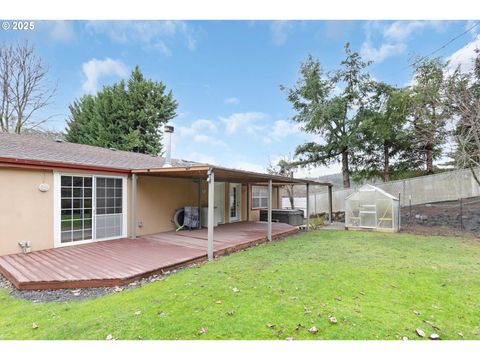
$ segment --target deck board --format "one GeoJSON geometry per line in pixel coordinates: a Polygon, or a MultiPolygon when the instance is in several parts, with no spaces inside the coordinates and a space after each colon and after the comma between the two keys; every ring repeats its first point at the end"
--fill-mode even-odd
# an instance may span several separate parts
{"type": "MultiPolygon", "coordinates": [[[[27,254],[16,254],[0,256],[0,273],[10,280],[18,289],[50,289],[111,286],[122,285],[137,279],[205,260],[207,256],[207,229],[159,233],[140,237],[136,239],[119,239],[38,251],[27,254]]],[[[214,256],[216,257],[252,246],[266,241],[267,223],[242,222],[217,226],[214,233],[214,256]]],[[[272,234],[275,239],[298,232],[297,228],[282,223],[273,223],[272,234]]]]}

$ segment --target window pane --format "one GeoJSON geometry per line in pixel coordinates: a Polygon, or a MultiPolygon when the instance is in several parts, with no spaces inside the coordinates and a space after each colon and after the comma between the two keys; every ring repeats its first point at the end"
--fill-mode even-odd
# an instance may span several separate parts
{"type": "Polygon", "coordinates": [[[122,187],[122,179],[115,179],[115,187],[120,188],[118,187],[122,187]]]}
{"type": "Polygon", "coordinates": [[[84,209],[83,211],[83,215],[84,219],[88,219],[92,218],[92,209],[84,209]]]}
{"type": "Polygon", "coordinates": [[[70,210],[62,210],[61,213],[61,220],[71,220],[72,216],[72,210],[68,209],[70,210]]]}
{"type": "Polygon", "coordinates": [[[92,197],[92,189],[90,188],[85,188],[84,191],[84,196],[87,197],[92,197]]]}
{"type": "Polygon", "coordinates": [[[85,198],[84,201],[84,208],[92,208],[92,199],[90,198],[85,198]]]}
{"type": "Polygon", "coordinates": [[[103,188],[97,188],[96,191],[97,198],[101,197],[105,197],[106,193],[105,189],[103,188]]]}
{"type": "Polygon", "coordinates": [[[121,207],[122,205],[122,198],[116,198],[115,201],[115,206],[117,207],[121,207]]]}
{"type": "Polygon", "coordinates": [[[118,197],[122,197],[122,189],[120,188],[116,188],[115,191],[115,196],[118,197]]]}
{"type": "Polygon", "coordinates": [[[90,177],[85,177],[84,180],[84,187],[92,187],[92,178],[90,177]]]}
{"type": "Polygon", "coordinates": [[[72,184],[72,177],[70,176],[62,176],[61,179],[61,186],[71,186],[72,184]]]}
{"type": "Polygon", "coordinates": [[[106,202],[106,206],[109,207],[113,207],[115,206],[114,204],[114,200],[116,199],[112,198],[107,198],[106,202]]]}
{"type": "Polygon", "coordinates": [[[82,197],[83,195],[83,189],[81,188],[73,188],[73,197],[82,197]]]}
{"type": "Polygon", "coordinates": [[[73,177],[73,186],[76,187],[82,187],[83,185],[83,177],[73,177]]]}
{"type": "Polygon", "coordinates": [[[62,232],[61,235],[61,241],[62,243],[71,242],[72,235],[70,231],[66,231],[68,232],[62,232]]]}
{"type": "Polygon", "coordinates": [[[62,209],[68,209],[72,207],[72,200],[70,199],[62,199],[61,204],[62,209]]]}
{"type": "Polygon", "coordinates": [[[61,191],[61,197],[72,197],[72,189],[70,188],[62,188],[61,191]]]}
{"type": "Polygon", "coordinates": [[[111,178],[107,178],[106,181],[106,186],[109,187],[114,187],[115,185],[115,179],[111,178]]]}
{"type": "Polygon", "coordinates": [[[259,206],[259,199],[257,198],[253,198],[252,201],[252,207],[254,208],[258,208],[259,206]]]}
{"type": "Polygon", "coordinates": [[[106,204],[106,200],[103,198],[98,198],[97,196],[97,208],[104,208],[106,204]]]}
{"type": "Polygon", "coordinates": [[[70,230],[72,229],[72,221],[70,220],[66,220],[68,221],[61,221],[61,231],[70,230]]]}
{"type": "Polygon", "coordinates": [[[115,197],[115,190],[112,188],[107,188],[107,191],[106,196],[109,197],[115,197]]]}
{"type": "Polygon", "coordinates": [[[71,234],[73,235],[72,238],[73,241],[78,241],[83,240],[83,231],[81,230],[79,231],[75,231],[71,234]]]}
{"type": "Polygon", "coordinates": [[[83,207],[83,200],[81,199],[74,199],[73,202],[73,207],[74,209],[78,209],[83,207]]]}

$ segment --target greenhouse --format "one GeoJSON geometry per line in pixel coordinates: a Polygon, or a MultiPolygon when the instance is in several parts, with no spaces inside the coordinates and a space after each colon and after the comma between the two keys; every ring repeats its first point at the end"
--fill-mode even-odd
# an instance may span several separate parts
{"type": "Polygon", "coordinates": [[[379,188],[371,185],[364,185],[345,199],[345,225],[346,229],[369,229],[378,231],[395,232],[399,230],[400,226],[399,199],[379,188]]]}

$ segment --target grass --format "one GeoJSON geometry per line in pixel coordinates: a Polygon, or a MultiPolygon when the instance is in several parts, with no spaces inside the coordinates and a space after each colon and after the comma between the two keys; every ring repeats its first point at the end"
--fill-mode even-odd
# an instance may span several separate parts
{"type": "Polygon", "coordinates": [[[12,298],[4,289],[0,289],[0,339],[104,339],[110,334],[117,339],[283,339],[290,337],[297,339],[401,339],[404,335],[416,340],[415,328],[422,328],[428,336],[435,331],[444,339],[480,339],[480,243],[474,238],[427,237],[404,234],[389,234],[336,231],[321,231],[301,235],[222,258],[197,268],[189,268],[152,284],[91,300],[41,304],[12,298]],[[313,335],[307,331],[314,325],[319,332],[313,335]],[[336,316],[337,324],[330,323],[328,316],[336,316]],[[34,322],[39,325],[37,329],[31,328],[34,322]]]}

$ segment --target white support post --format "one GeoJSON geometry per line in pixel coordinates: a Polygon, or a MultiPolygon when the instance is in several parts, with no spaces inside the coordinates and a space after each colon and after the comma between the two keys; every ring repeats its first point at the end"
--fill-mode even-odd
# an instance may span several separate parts
{"type": "Polygon", "coordinates": [[[208,260],[213,260],[213,253],[214,231],[214,192],[215,186],[214,177],[214,173],[211,168],[208,173],[208,248],[207,252],[208,256],[208,260]]]}
{"type": "Polygon", "coordinates": [[[309,231],[310,223],[310,198],[309,189],[309,185],[307,182],[306,187],[306,231],[309,231]]]}
{"type": "Polygon", "coordinates": [[[132,177],[132,202],[131,223],[131,237],[132,239],[136,239],[136,226],[137,220],[136,222],[137,212],[137,174],[133,174],[132,177]]]}
{"type": "Polygon", "coordinates": [[[268,241],[272,241],[272,180],[270,179],[268,183],[268,216],[267,237],[268,241]]]}

